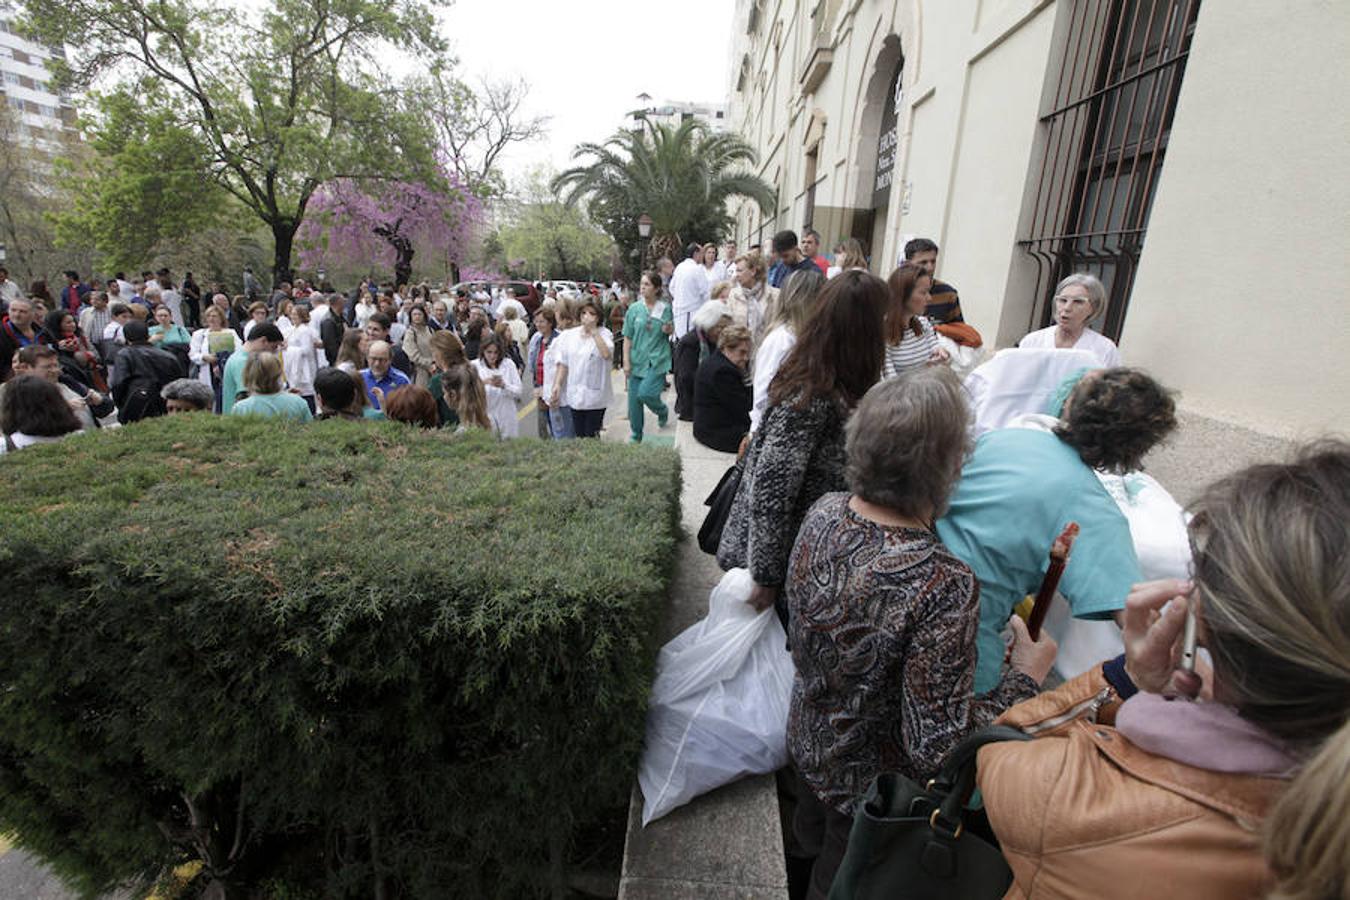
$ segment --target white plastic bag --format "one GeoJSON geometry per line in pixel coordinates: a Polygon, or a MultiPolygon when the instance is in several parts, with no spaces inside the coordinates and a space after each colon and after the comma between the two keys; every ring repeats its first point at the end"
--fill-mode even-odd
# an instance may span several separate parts
{"type": "Polygon", "coordinates": [[[639,772],[639,784],[644,797],[643,826],[710,790],[747,775],[775,771],[787,763],[786,732],[788,708],[795,671],[782,628],[772,608],[757,614],[746,602],[754,585],[747,569],[734,569],[726,573],[710,595],[708,616],[673,639],[661,650],[647,718],[644,750],[639,772]]]}

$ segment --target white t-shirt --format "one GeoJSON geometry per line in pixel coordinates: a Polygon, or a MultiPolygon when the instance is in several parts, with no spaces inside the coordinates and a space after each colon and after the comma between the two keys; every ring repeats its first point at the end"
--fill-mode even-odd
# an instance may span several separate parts
{"type": "Polygon", "coordinates": [[[321,352],[322,347],[315,334],[312,324],[299,324],[292,327],[281,354],[286,380],[290,388],[297,390],[302,396],[314,394],[314,378],[319,366],[316,350],[321,352]]]}
{"type": "Polygon", "coordinates": [[[796,339],[795,334],[785,325],[778,325],[765,336],[756,353],[753,373],[753,403],[750,415],[750,429],[752,433],[756,430],[768,403],[768,393],[769,387],[780,366],[795,345],[796,339]]]}
{"type": "Polygon", "coordinates": [[[161,290],[161,302],[168,307],[171,313],[173,323],[180,326],[186,325],[182,308],[182,297],[176,290],[170,288],[161,290]]]}
{"type": "Polygon", "coordinates": [[[675,313],[690,312],[700,307],[710,296],[710,286],[703,266],[692,259],[686,259],[679,264],[672,275],[669,287],[673,300],[673,305],[675,313]]]}
{"type": "Polygon", "coordinates": [[[363,300],[355,305],[354,312],[354,316],[357,327],[364,328],[367,320],[377,311],[377,307],[373,304],[363,300]]]}
{"type": "MultiPolygon", "coordinates": [[[[1092,353],[1100,360],[1103,367],[1111,368],[1122,365],[1121,354],[1112,340],[1089,328],[1085,328],[1071,349],[1084,350],[1092,353]]],[[[1055,336],[1057,326],[1052,326],[1029,333],[1018,342],[1019,347],[1031,349],[1056,349],[1055,336]]]]}
{"type": "MultiPolygon", "coordinates": [[[[601,355],[593,337],[587,337],[579,326],[563,332],[555,343],[558,350],[557,364],[566,365],[567,373],[560,403],[573,409],[589,410],[606,408],[612,400],[611,362],[601,355]]],[[[597,332],[612,355],[614,343],[612,333],[601,325],[597,332]]]]}
{"type": "MultiPolygon", "coordinates": [[[[543,399],[547,402],[552,390],[556,375],[556,368],[560,358],[560,354],[563,344],[564,331],[555,333],[547,348],[544,352],[543,363],[543,379],[541,391],[543,399]]],[[[564,389],[558,402],[562,407],[567,405],[566,391],[564,389]]]]}
{"type": "Polygon", "coordinates": [[[520,377],[515,365],[508,359],[502,360],[497,368],[491,368],[480,358],[473,360],[478,374],[483,381],[486,394],[488,414],[500,437],[509,438],[518,436],[519,430],[516,401],[520,398],[522,389],[520,377]],[[504,386],[498,387],[488,383],[488,379],[495,376],[500,376],[504,386]]]}
{"type": "Polygon", "coordinates": [[[22,293],[17,283],[12,280],[7,278],[4,282],[0,282],[0,298],[6,306],[13,301],[22,298],[22,293]]]}

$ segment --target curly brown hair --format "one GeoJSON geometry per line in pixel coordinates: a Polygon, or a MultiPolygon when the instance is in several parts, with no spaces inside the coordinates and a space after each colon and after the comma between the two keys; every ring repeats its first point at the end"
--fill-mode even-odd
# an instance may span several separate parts
{"type": "Polygon", "coordinates": [[[1118,473],[1141,469],[1144,456],[1176,427],[1175,402],[1170,392],[1142,370],[1119,367],[1097,371],[1085,376],[1069,397],[1061,424],[1054,431],[1061,439],[1074,448],[1084,463],[1093,468],[1118,473]]]}

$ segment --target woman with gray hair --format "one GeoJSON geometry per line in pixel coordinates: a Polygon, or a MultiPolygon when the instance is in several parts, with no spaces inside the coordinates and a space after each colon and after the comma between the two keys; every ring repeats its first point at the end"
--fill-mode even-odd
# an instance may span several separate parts
{"type": "Polygon", "coordinates": [[[694,391],[697,371],[703,360],[716,351],[718,339],[723,328],[733,323],[731,308],[723,301],[719,299],[704,302],[693,315],[690,328],[675,345],[673,365],[676,393],[675,412],[678,419],[692,422],[694,406],[694,391]]]}
{"type": "Polygon", "coordinates": [[[1108,368],[1122,365],[1121,356],[1114,342],[1087,326],[1088,321],[1097,318],[1106,308],[1106,292],[1102,283],[1094,276],[1084,273],[1074,273],[1058,283],[1054,294],[1055,324],[1026,335],[1018,342],[1018,347],[1032,349],[1075,349],[1086,350],[1098,357],[1102,366],[1108,368]]]}
{"type": "Polygon", "coordinates": [[[979,585],[970,568],[944,546],[933,528],[956,482],[967,445],[967,410],[960,381],[945,367],[923,367],[875,385],[862,399],[846,428],[846,492],[824,494],[804,519],[789,564],[786,590],[791,648],[796,670],[787,730],[788,745],[798,779],[794,832],[804,848],[821,848],[812,868],[809,898],[825,898],[843,855],[856,806],[877,774],[897,770],[921,783],[937,771],[948,752],[968,733],[989,723],[1013,704],[1035,696],[1055,657],[1055,643],[1047,636],[1033,643],[1021,619],[1014,619],[1011,666],[988,694],[974,695],[973,678],[979,610],[979,585]]]}
{"type": "Polygon", "coordinates": [[[215,399],[213,389],[194,378],[179,378],[170,382],[161,389],[161,396],[165,403],[168,414],[204,411],[211,412],[215,399]]]}

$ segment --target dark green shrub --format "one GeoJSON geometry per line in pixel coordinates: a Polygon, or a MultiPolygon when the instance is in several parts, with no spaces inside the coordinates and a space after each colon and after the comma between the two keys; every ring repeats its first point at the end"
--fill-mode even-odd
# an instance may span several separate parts
{"type": "Polygon", "coordinates": [[[0,573],[0,825],[83,892],[153,880],[183,861],[205,862],[197,887],[216,881],[233,896],[524,896],[557,883],[570,835],[627,797],[638,755],[655,648],[653,636],[676,554],[679,478],[676,454],[582,441],[555,443],[420,433],[404,426],[332,422],[286,427],[265,421],[177,415],[0,457],[0,573]]]}

